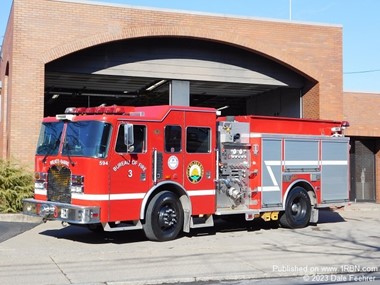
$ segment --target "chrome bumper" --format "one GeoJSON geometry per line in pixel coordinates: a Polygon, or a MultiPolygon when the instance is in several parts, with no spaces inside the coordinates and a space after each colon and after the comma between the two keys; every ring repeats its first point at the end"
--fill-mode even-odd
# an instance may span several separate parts
{"type": "Polygon", "coordinates": [[[31,199],[23,199],[23,214],[33,216],[40,216],[44,220],[57,220],[64,221],[69,223],[78,224],[92,224],[100,222],[100,207],[86,206],[79,206],[63,203],[47,201],[31,199]]]}

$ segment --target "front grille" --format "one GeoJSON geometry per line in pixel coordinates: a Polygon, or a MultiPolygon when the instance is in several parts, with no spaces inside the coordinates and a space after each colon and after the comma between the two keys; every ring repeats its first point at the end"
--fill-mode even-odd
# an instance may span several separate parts
{"type": "Polygon", "coordinates": [[[49,169],[48,174],[47,197],[48,201],[51,201],[65,203],[71,203],[71,196],[70,185],[71,173],[70,169],[63,167],[53,166],[49,169]]]}

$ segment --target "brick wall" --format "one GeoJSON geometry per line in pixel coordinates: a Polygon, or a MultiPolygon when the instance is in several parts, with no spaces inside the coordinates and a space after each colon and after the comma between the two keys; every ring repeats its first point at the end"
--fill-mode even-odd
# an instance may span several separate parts
{"type": "Polygon", "coordinates": [[[10,99],[10,91],[12,83],[12,77],[11,73],[12,69],[9,63],[12,59],[13,51],[11,47],[13,46],[13,23],[14,19],[13,14],[13,9],[12,7],[8,22],[5,35],[3,40],[1,53],[0,66],[0,79],[2,83],[2,89],[0,95],[1,104],[0,105],[0,144],[0,158],[9,158],[10,154],[8,150],[10,139],[10,107],[9,103],[10,99]]]}
{"type": "Polygon", "coordinates": [[[380,114],[379,110],[380,102],[380,94],[372,93],[344,92],[343,97],[343,110],[344,120],[349,121],[350,127],[346,130],[346,134],[350,136],[357,136],[380,137],[380,114]]]}
{"type": "MultiPolygon", "coordinates": [[[[33,161],[33,155],[38,135],[39,122],[43,112],[44,88],[44,64],[58,58],[81,49],[105,42],[136,37],[157,36],[182,36],[206,39],[221,42],[257,52],[282,63],[319,82],[317,88],[311,88],[305,96],[304,109],[305,117],[329,119],[343,119],[342,82],[342,28],[335,26],[300,24],[275,21],[265,21],[248,18],[236,18],[192,13],[130,8],[118,6],[110,6],[69,2],[57,0],[14,0],[13,16],[14,20],[14,30],[7,30],[15,37],[13,42],[6,42],[4,49],[9,51],[5,59],[10,61],[10,86],[8,92],[11,108],[10,152],[12,156],[24,161],[33,161]],[[13,51],[13,57],[9,56],[13,51]]],[[[2,80],[5,75],[1,73],[2,80]]]]}
{"type": "Polygon", "coordinates": [[[320,118],[320,112],[319,91],[319,84],[316,84],[309,90],[307,92],[303,97],[302,101],[303,117],[305,118],[309,118],[316,119],[320,118]]]}

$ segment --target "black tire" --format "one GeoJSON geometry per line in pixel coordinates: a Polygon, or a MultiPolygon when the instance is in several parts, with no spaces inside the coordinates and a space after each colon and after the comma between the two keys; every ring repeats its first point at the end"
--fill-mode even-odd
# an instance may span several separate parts
{"type": "Polygon", "coordinates": [[[309,223],[311,214],[311,202],[309,196],[307,192],[304,188],[300,187],[295,187],[289,194],[285,206],[285,212],[281,215],[280,219],[280,223],[283,227],[290,228],[302,228],[306,227],[309,223]]]}
{"type": "Polygon", "coordinates": [[[182,206],[177,196],[171,192],[167,191],[163,191],[154,196],[150,202],[147,209],[144,227],[143,228],[146,236],[149,240],[156,241],[167,241],[175,239],[183,228],[184,217],[183,210],[182,206]]]}

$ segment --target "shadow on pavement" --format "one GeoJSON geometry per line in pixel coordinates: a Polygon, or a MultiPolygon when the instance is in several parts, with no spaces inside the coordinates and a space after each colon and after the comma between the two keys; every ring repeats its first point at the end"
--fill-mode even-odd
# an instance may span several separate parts
{"type": "MultiPolygon", "coordinates": [[[[57,238],[58,239],[65,239],[83,243],[96,244],[114,243],[118,244],[142,242],[148,241],[147,240],[142,230],[111,232],[94,232],[83,226],[71,226],[73,225],[56,229],[43,231],[40,234],[57,238]]],[[[278,221],[265,222],[261,219],[257,219],[253,221],[245,221],[244,215],[234,215],[222,218],[217,216],[214,220],[214,227],[208,228],[192,229],[190,233],[182,236],[184,238],[192,238],[211,235],[218,233],[234,232],[239,231],[249,231],[274,230],[278,229],[280,227],[278,221]]],[[[346,222],[338,213],[328,209],[323,209],[319,211],[319,220],[318,224],[329,223],[333,223],[346,222]]]]}
{"type": "Polygon", "coordinates": [[[94,232],[83,226],[70,225],[68,226],[64,226],[60,229],[48,230],[41,232],[40,234],[57,238],[58,239],[65,239],[83,243],[96,244],[101,244],[112,243],[119,244],[140,242],[147,241],[147,240],[142,230],[129,231],[109,232],[94,232]]]}
{"type": "Polygon", "coordinates": [[[320,209],[319,211],[319,215],[318,224],[329,223],[333,223],[346,222],[345,220],[339,213],[332,210],[328,208],[324,209],[320,209]]]}

